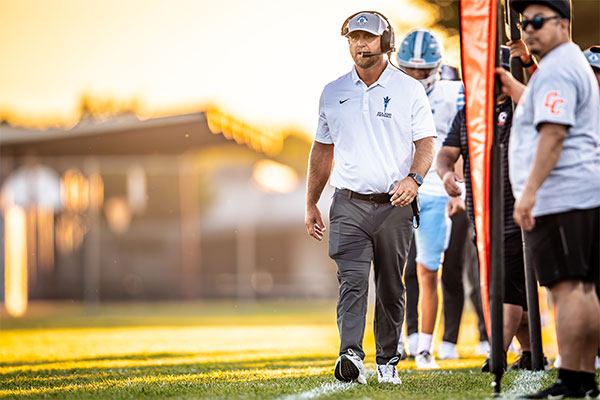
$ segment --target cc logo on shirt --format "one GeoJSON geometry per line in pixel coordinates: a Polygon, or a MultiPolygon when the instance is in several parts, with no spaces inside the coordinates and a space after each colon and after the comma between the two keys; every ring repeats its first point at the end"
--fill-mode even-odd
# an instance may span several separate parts
{"type": "Polygon", "coordinates": [[[551,114],[553,114],[557,115],[561,113],[561,110],[557,109],[558,105],[564,103],[564,99],[559,97],[559,92],[555,91],[551,91],[546,94],[544,106],[549,109],[551,114]]]}

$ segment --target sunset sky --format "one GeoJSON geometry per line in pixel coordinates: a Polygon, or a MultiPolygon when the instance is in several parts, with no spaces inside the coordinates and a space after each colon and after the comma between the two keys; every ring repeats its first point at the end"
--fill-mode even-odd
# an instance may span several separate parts
{"type": "MultiPolygon", "coordinates": [[[[236,117],[256,126],[297,127],[311,136],[316,126],[319,94],[325,84],[350,70],[352,63],[345,40],[340,36],[340,26],[348,15],[364,9],[375,9],[385,14],[392,22],[396,31],[397,43],[409,29],[432,26],[437,10],[413,0],[344,0],[328,1],[306,0],[294,2],[281,0],[160,1],[140,0],[0,0],[0,117],[7,117],[11,122],[30,126],[53,123],[74,124],[78,115],[78,106],[81,95],[87,93],[100,98],[111,98],[126,102],[136,97],[143,117],[201,110],[207,105],[214,104],[236,117]]],[[[445,43],[448,61],[455,66],[459,63],[456,32],[451,40],[441,37],[445,43]]]]}

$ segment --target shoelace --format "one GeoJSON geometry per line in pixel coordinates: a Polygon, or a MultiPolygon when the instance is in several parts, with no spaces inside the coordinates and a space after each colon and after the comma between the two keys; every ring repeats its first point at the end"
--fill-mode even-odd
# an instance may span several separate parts
{"type": "Polygon", "coordinates": [[[347,354],[352,358],[360,360],[360,358],[352,349],[348,349],[347,354]]]}
{"type": "Polygon", "coordinates": [[[384,365],[379,365],[378,368],[382,377],[383,376],[391,375],[391,377],[396,377],[397,375],[396,363],[400,362],[399,361],[399,357],[395,357],[391,359],[384,365]]]}

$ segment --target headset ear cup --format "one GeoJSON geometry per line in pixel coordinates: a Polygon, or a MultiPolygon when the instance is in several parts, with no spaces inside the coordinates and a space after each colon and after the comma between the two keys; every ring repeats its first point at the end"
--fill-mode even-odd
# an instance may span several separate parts
{"type": "Polygon", "coordinates": [[[386,29],[382,34],[380,41],[381,48],[381,52],[386,53],[390,51],[391,50],[390,43],[390,34],[389,30],[386,29]]]}

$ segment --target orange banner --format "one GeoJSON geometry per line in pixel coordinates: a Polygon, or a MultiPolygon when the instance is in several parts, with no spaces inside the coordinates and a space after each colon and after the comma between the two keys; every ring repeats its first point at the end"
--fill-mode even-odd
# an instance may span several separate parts
{"type": "Polygon", "coordinates": [[[490,256],[490,215],[489,211],[490,197],[490,165],[494,126],[494,92],[494,75],[497,22],[497,0],[461,0],[460,7],[462,68],[464,80],[469,150],[477,242],[480,265],[480,279],[482,300],[487,329],[490,331],[489,286],[490,256]]]}

